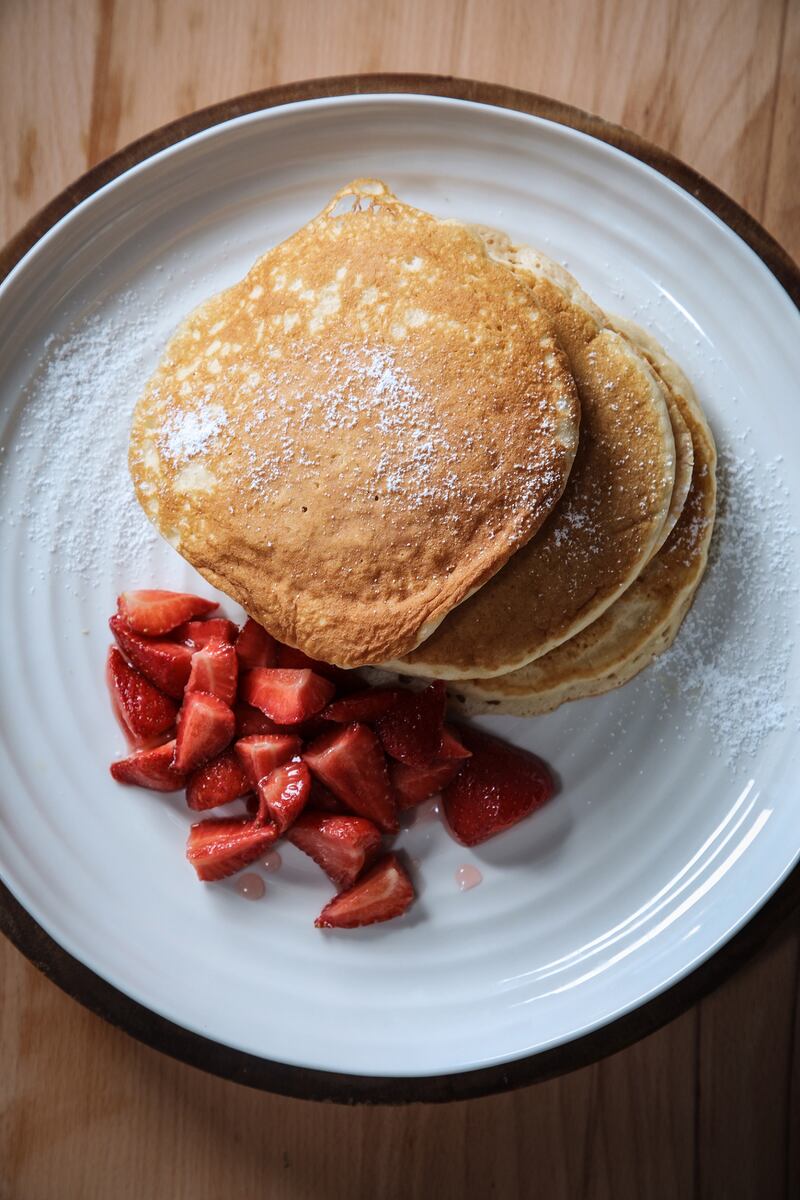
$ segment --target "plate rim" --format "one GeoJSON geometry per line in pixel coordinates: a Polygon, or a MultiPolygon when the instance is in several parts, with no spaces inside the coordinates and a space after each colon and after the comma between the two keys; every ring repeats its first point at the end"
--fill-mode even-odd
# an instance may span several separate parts
{"type": "MultiPolygon", "coordinates": [[[[783,926],[800,905],[800,868],[798,864],[738,932],[689,973],[655,997],[593,1031],[554,1047],[501,1064],[443,1075],[406,1077],[353,1075],[285,1064],[240,1051],[191,1031],[153,1012],[104,980],[50,937],[0,879],[0,930],[28,960],[72,998],[109,1023],[151,1047],[189,1065],[248,1086],[296,1098],[350,1103],[398,1103],[464,1100],[529,1085],[593,1063],[628,1046],[672,1021],[728,978],[783,926]]],[[[35,213],[0,251],[0,284],[34,245],[69,211],[127,170],[188,137],[236,117],[301,101],[359,95],[413,94],[446,97],[524,113],[575,129],[621,150],[658,171],[711,211],[752,249],[800,309],[800,270],[779,243],[745,210],[697,171],[632,131],[560,101],[519,89],[447,75],[375,73],[325,77],[282,84],[233,97],[193,112],[154,129],[93,166],[35,213]]]]}

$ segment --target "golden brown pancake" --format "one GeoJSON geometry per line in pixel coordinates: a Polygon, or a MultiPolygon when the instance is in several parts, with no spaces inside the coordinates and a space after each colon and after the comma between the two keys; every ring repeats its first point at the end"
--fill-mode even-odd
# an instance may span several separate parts
{"type": "Polygon", "coordinates": [[[452,697],[466,711],[533,715],[553,710],[566,701],[604,693],[629,680],[672,643],[704,573],[713,528],[716,500],[716,453],[713,436],[689,382],[648,333],[621,318],[613,318],[614,324],[637,344],[658,369],[691,432],[694,448],[694,463],[690,490],[680,517],[661,551],[651,560],[631,587],[597,620],[574,637],[517,672],[495,678],[460,681],[453,685],[452,697]]]}
{"type": "Polygon", "coordinates": [[[631,584],[653,552],[667,517],[675,481],[675,446],[663,389],[651,368],[628,340],[606,325],[602,313],[568,273],[534,250],[512,245],[503,234],[482,231],[492,254],[520,278],[530,280],[536,302],[551,316],[578,386],[582,412],[580,447],[563,498],[538,535],[525,546],[482,589],[449,614],[425,643],[389,665],[400,672],[452,679],[486,677],[504,674],[540,657],[596,619],[631,584]]]}
{"type": "Polygon", "coordinates": [[[139,500],[150,518],[187,560],[281,640],[321,659],[350,667],[397,656],[414,647],[457,604],[487,581],[539,528],[561,496],[575,455],[580,417],[576,389],[550,320],[537,306],[533,286],[491,258],[479,236],[460,224],[442,221],[402,203],[379,181],[357,181],[338,193],[318,217],[262,257],[241,282],[199,307],[177,331],[135,411],[130,444],[130,467],[139,500]]]}

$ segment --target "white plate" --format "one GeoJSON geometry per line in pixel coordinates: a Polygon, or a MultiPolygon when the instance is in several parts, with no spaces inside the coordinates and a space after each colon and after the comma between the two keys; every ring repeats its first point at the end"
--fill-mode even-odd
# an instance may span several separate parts
{"type": "Polygon", "coordinates": [[[3,426],[1,591],[4,640],[0,873],[16,897],[53,938],[105,980],[160,1015],[216,1041],[282,1063],[371,1076],[435,1076],[508,1061],[569,1041],[643,1003],[689,971],[731,936],[788,874],[800,851],[796,714],[800,673],[793,667],[798,575],[792,538],[800,499],[796,473],[775,461],[797,461],[800,321],[791,301],[751,250],[694,199],[640,162],[573,130],[522,114],[444,99],[404,95],[320,100],[256,113],[213,128],[149,159],[103,188],[53,227],[0,287],[0,398],[3,426]],[[543,720],[490,720],[490,726],[544,754],[560,775],[563,792],[543,813],[472,853],[457,846],[437,820],[417,821],[400,839],[419,866],[420,900],[403,921],[354,933],[323,935],[311,923],[332,890],[314,864],[288,846],[263,902],[246,902],[232,883],[201,887],[182,857],[189,816],[179,799],[115,786],[106,764],[122,748],[102,680],[108,617],[119,589],[138,586],[199,587],[194,572],[151,532],[132,501],[124,462],[129,410],[171,330],[192,305],[241,276],[259,253],[306,221],[349,177],[382,176],[403,198],[439,214],[497,225],[564,261],[600,303],[650,326],[693,378],[724,450],[726,510],[710,575],[672,662],[608,697],[572,705],[543,720]],[[462,894],[454,873],[466,861],[480,865],[482,885],[462,894]]]}

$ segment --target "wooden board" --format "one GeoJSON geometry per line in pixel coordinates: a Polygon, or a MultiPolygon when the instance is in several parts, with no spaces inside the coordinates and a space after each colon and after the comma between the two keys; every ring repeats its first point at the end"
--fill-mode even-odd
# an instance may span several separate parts
{"type": "MultiPolygon", "coordinates": [[[[375,1196],[714,1197],[795,1196],[800,1185],[800,1059],[797,1034],[798,933],[793,922],[727,985],[666,1028],[602,1063],[510,1095],[438,1107],[351,1110],[271,1097],[210,1077],[155,1053],[99,1021],[49,984],[7,942],[0,942],[0,1200],[55,1196],[282,1197],[375,1196]]],[[[542,92],[626,124],[684,158],[750,209],[796,256],[800,250],[800,230],[794,193],[798,154],[796,66],[800,49],[800,6],[784,3],[660,2],[536,3],[407,0],[404,5],[357,0],[205,3],[198,0],[80,3],[9,0],[0,5],[0,108],[6,121],[0,146],[0,241],[11,235],[40,205],[98,159],[163,122],[234,94],[284,81],[342,72],[413,70],[461,74],[542,92]]]]}

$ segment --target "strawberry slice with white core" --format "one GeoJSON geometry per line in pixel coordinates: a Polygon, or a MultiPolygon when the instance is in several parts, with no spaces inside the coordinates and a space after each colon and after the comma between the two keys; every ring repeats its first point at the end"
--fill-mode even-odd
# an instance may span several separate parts
{"type": "Polygon", "coordinates": [[[438,792],[453,780],[462,768],[464,759],[452,758],[439,760],[429,764],[415,765],[400,763],[392,763],[389,770],[390,778],[400,810],[405,810],[414,807],[438,792]]]}
{"type": "Polygon", "coordinates": [[[242,669],[249,669],[259,667],[273,667],[276,663],[276,643],[274,638],[259,624],[249,617],[235,639],[235,647],[242,669]]]}
{"type": "Polygon", "coordinates": [[[120,615],[116,614],[110,618],[109,625],[118,645],[129,662],[160,690],[176,699],[181,699],[191,671],[192,653],[190,648],[168,640],[150,639],[134,633],[120,615]]]}
{"type": "Polygon", "coordinates": [[[205,692],[216,696],[229,706],[233,704],[236,694],[238,667],[238,660],[234,647],[228,643],[218,642],[211,642],[193,655],[190,675],[186,687],[187,693],[196,691],[205,692]]]}
{"type": "Polygon", "coordinates": [[[455,837],[466,846],[475,846],[509,828],[542,806],[553,795],[554,785],[549,771],[540,758],[526,750],[509,744],[478,729],[463,727],[458,732],[473,755],[462,763],[462,769],[452,782],[443,789],[444,812],[455,837]]]}
{"type": "Polygon", "coordinates": [[[147,636],[158,637],[173,630],[184,622],[208,614],[218,607],[218,603],[190,594],[159,590],[136,590],[122,593],[118,598],[118,611],[133,631],[147,636]]]}
{"type": "Polygon", "coordinates": [[[406,912],[414,898],[414,890],[410,879],[395,854],[389,854],[377,862],[365,876],[348,889],[342,892],[326,905],[315,922],[317,928],[353,928],[385,921],[401,915],[406,912]]]}
{"type": "Polygon", "coordinates": [[[268,775],[276,768],[281,766],[300,753],[302,743],[300,737],[284,734],[257,734],[240,739],[235,743],[234,750],[252,786],[255,787],[262,778],[268,775]]]}
{"type": "Polygon", "coordinates": [[[370,724],[394,707],[401,694],[401,688],[375,688],[358,692],[337,700],[327,706],[321,714],[325,719],[344,724],[359,722],[370,724]]]}
{"type": "Polygon", "coordinates": [[[116,647],[110,647],[107,659],[107,679],[114,709],[126,733],[135,741],[147,742],[164,734],[174,726],[178,709],[174,701],[160,691],[139,672],[129,665],[116,647]]]}
{"type": "Polygon", "coordinates": [[[110,769],[112,777],[118,782],[143,787],[162,792],[173,792],[185,787],[185,777],[172,766],[176,741],[172,740],[153,749],[142,751],[127,758],[112,763],[110,769]]]}
{"type": "Polygon", "coordinates": [[[386,760],[377,737],[367,725],[354,723],[342,729],[336,729],[323,735],[305,749],[303,756],[314,774],[352,811],[373,821],[384,831],[395,832],[398,827],[396,803],[391,790],[386,760]]]}
{"type": "Polygon", "coordinates": [[[376,721],[376,729],[386,752],[399,761],[414,765],[430,762],[441,755],[446,701],[446,688],[443,682],[436,680],[422,692],[403,690],[394,706],[376,721]]]}
{"type": "Polygon", "coordinates": [[[354,671],[338,667],[332,664],[313,658],[296,648],[277,642],[277,654],[276,665],[281,668],[302,669],[309,669],[333,682],[336,686],[346,690],[352,689],[354,681],[358,687],[358,679],[354,671]]]}
{"type": "Polygon", "coordinates": [[[362,817],[346,815],[332,815],[315,812],[305,812],[295,822],[287,834],[287,840],[312,858],[339,888],[348,888],[354,883],[364,868],[374,860],[380,850],[381,842],[381,833],[372,822],[362,817]]]}
{"type": "Polygon", "coordinates": [[[187,693],[178,715],[176,737],[175,765],[178,770],[187,773],[202,765],[223,751],[231,741],[234,733],[235,720],[232,710],[216,696],[200,692],[187,693]]]}
{"type": "Polygon", "coordinates": [[[209,882],[220,880],[233,874],[254,861],[276,840],[277,834],[273,826],[263,824],[249,817],[234,818],[209,818],[192,825],[187,841],[186,856],[201,880],[209,882]]]}
{"type": "Polygon", "coordinates": [[[212,642],[223,642],[233,644],[236,640],[239,632],[238,627],[233,621],[220,617],[203,620],[194,620],[183,623],[172,632],[171,637],[186,644],[193,649],[200,649],[212,642]]]}
{"type": "Polygon", "coordinates": [[[229,803],[247,794],[252,790],[252,786],[239,761],[232,749],[228,749],[191,773],[186,784],[186,798],[189,809],[201,811],[229,803]]]}
{"type": "Polygon", "coordinates": [[[280,724],[289,725],[299,724],[318,714],[332,699],[335,689],[331,682],[308,669],[299,670],[264,668],[257,668],[248,672],[243,679],[240,691],[241,697],[245,702],[259,709],[270,719],[280,724]]]}
{"type": "Polygon", "coordinates": [[[309,800],[312,785],[310,773],[305,763],[298,758],[276,769],[258,782],[259,805],[258,820],[270,822],[275,826],[279,836],[284,834],[300,815],[309,800]]]}

